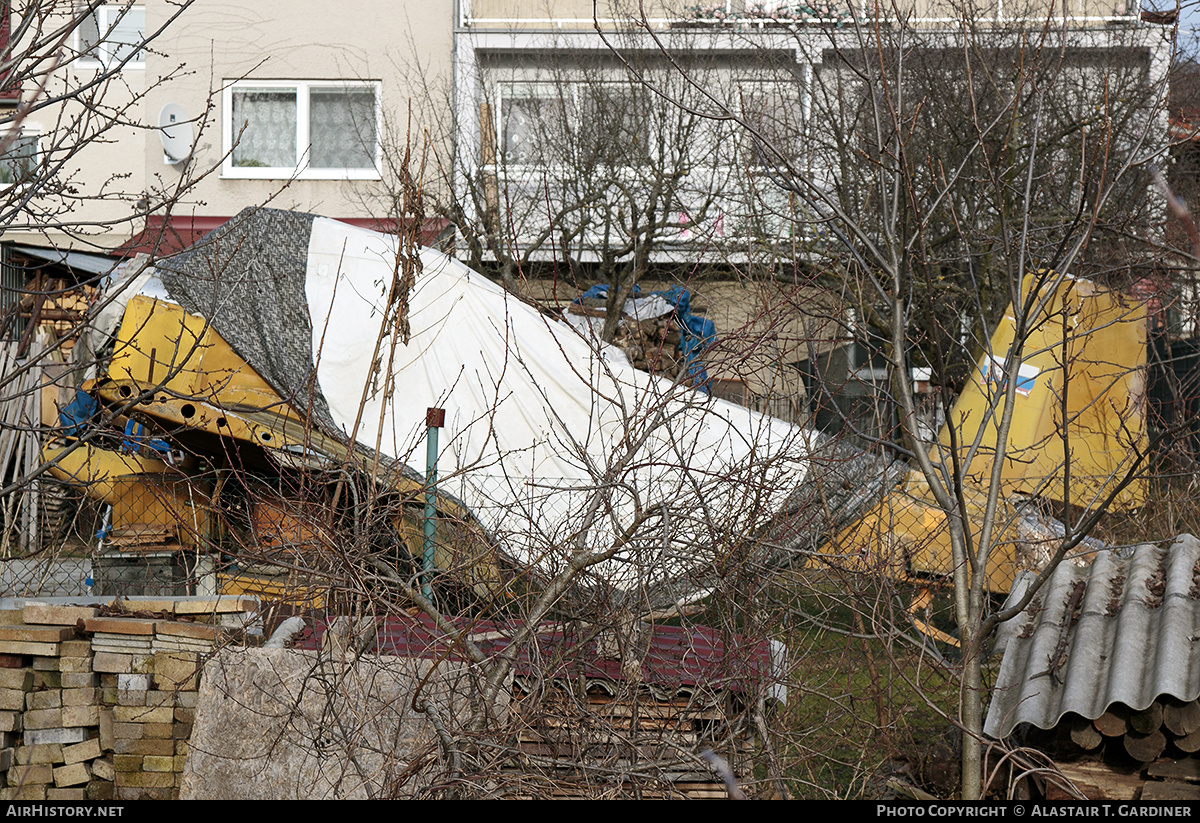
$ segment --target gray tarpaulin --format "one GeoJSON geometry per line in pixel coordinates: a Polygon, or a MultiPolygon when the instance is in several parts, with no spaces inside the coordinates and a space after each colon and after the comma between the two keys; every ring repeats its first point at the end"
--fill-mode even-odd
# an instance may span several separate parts
{"type": "Polygon", "coordinates": [[[304,289],[309,241],[314,215],[269,209],[246,209],[185,251],[156,263],[157,272],[173,298],[190,312],[207,317],[216,330],[281,396],[314,417],[328,433],[338,434],[321,393],[315,385],[311,342],[312,332],[304,289]]]}

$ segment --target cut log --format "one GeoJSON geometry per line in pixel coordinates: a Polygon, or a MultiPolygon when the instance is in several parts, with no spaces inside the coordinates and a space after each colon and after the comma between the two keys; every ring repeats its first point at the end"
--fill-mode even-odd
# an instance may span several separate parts
{"type": "Polygon", "coordinates": [[[1148,735],[1161,729],[1163,725],[1163,706],[1156,701],[1144,710],[1132,713],[1129,718],[1129,725],[1131,730],[1140,734],[1148,735]]]}
{"type": "Polygon", "coordinates": [[[1190,758],[1174,759],[1168,758],[1157,761],[1149,766],[1147,770],[1147,776],[1168,780],[1200,783],[1200,760],[1190,758]]]}
{"type": "Polygon", "coordinates": [[[1103,737],[1090,721],[1078,715],[1071,715],[1067,723],[1071,742],[1085,750],[1092,750],[1100,746],[1103,741],[1103,737]]]}
{"type": "Polygon", "coordinates": [[[1166,737],[1159,729],[1149,734],[1142,734],[1132,731],[1128,732],[1123,739],[1126,752],[1139,761],[1147,763],[1157,759],[1162,754],[1166,747],[1166,737]]]}
{"type": "Polygon", "coordinates": [[[1128,709],[1121,704],[1114,704],[1093,721],[1094,726],[1106,737],[1120,737],[1128,732],[1128,709]]]}
{"type": "Polygon", "coordinates": [[[1194,701],[1184,703],[1170,697],[1164,706],[1164,724],[1174,735],[1182,737],[1200,730],[1200,702],[1194,701]]]}
{"type": "MultiPolygon", "coordinates": [[[[1058,771],[1068,779],[1090,800],[1135,800],[1141,791],[1145,782],[1135,773],[1120,770],[1097,761],[1078,761],[1057,764],[1058,771]]],[[[1074,800],[1074,796],[1055,784],[1054,780],[1048,779],[1046,785],[1046,800],[1074,800]]]]}
{"type": "Polygon", "coordinates": [[[1185,753],[1191,754],[1200,751],[1200,729],[1182,737],[1175,738],[1174,743],[1179,749],[1185,753]]]}
{"type": "Polygon", "coordinates": [[[1200,786],[1168,781],[1163,782],[1157,781],[1151,781],[1146,784],[1140,797],[1140,801],[1163,801],[1174,800],[1195,801],[1200,800],[1200,786]]]}

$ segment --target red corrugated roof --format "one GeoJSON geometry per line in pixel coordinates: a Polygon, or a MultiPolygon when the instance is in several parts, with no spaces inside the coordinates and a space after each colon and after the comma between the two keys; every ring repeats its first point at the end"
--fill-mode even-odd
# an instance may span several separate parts
{"type": "MultiPolygon", "coordinates": [[[[770,649],[767,641],[754,641],[706,627],[653,626],[629,657],[640,660],[642,683],[672,689],[701,686],[750,694],[770,673],[770,649]]],[[[625,680],[620,659],[600,656],[594,629],[582,624],[544,622],[533,640],[520,649],[514,673],[560,679],[579,677],[617,681],[625,680]]],[[[447,637],[428,616],[404,616],[379,619],[376,645],[368,651],[389,655],[463,661],[468,659],[457,638],[447,637]]],[[[490,657],[503,653],[523,624],[459,620],[454,625],[490,657]]],[[[298,643],[301,648],[317,649],[330,619],[316,621],[313,629],[307,630],[298,643]]]]}

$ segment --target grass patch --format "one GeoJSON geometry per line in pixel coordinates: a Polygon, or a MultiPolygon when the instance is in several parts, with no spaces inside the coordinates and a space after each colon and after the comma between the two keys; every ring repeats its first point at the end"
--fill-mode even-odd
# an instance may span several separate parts
{"type": "MultiPolygon", "coordinates": [[[[950,797],[957,789],[957,733],[952,721],[958,711],[960,671],[952,650],[923,643],[903,612],[912,598],[912,589],[881,578],[802,572],[779,578],[767,597],[778,639],[789,648],[788,702],[771,724],[775,747],[790,793],[802,799],[872,799],[887,796],[887,779],[897,777],[940,796],[950,797]]],[[[948,593],[935,600],[942,610],[933,615],[935,624],[947,629],[948,593]]]]}

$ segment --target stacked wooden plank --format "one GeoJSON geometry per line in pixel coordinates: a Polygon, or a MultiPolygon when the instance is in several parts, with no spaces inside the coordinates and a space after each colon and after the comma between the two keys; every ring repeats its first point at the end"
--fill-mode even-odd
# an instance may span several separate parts
{"type": "Polygon", "coordinates": [[[723,756],[739,766],[749,752],[749,737],[723,734],[731,724],[723,701],[711,694],[689,693],[658,695],[643,689],[589,689],[583,702],[555,685],[538,698],[516,686],[512,707],[521,721],[517,738],[519,755],[507,772],[545,773],[548,764],[560,764],[561,776],[550,794],[563,797],[628,796],[628,781],[635,780],[641,797],[727,798],[729,792],[717,776],[693,755],[701,748],[720,748],[714,736],[740,741],[735,751],[722,751],[723,756]],[[613,775],[625,776],[614,783],[613,775]]]}
{"type": "Polygon", "coordinates": [[[0,800],[77,800],[171,798],[178,795],[196,705],[198,673],[203,660],[221,643],[242,642],[237,629],[258,604],[243,599],[189,600],[177,601],[119,601],[103,607],[33,604],[0,613],[0,774],[4,777],[0,800]]]}

